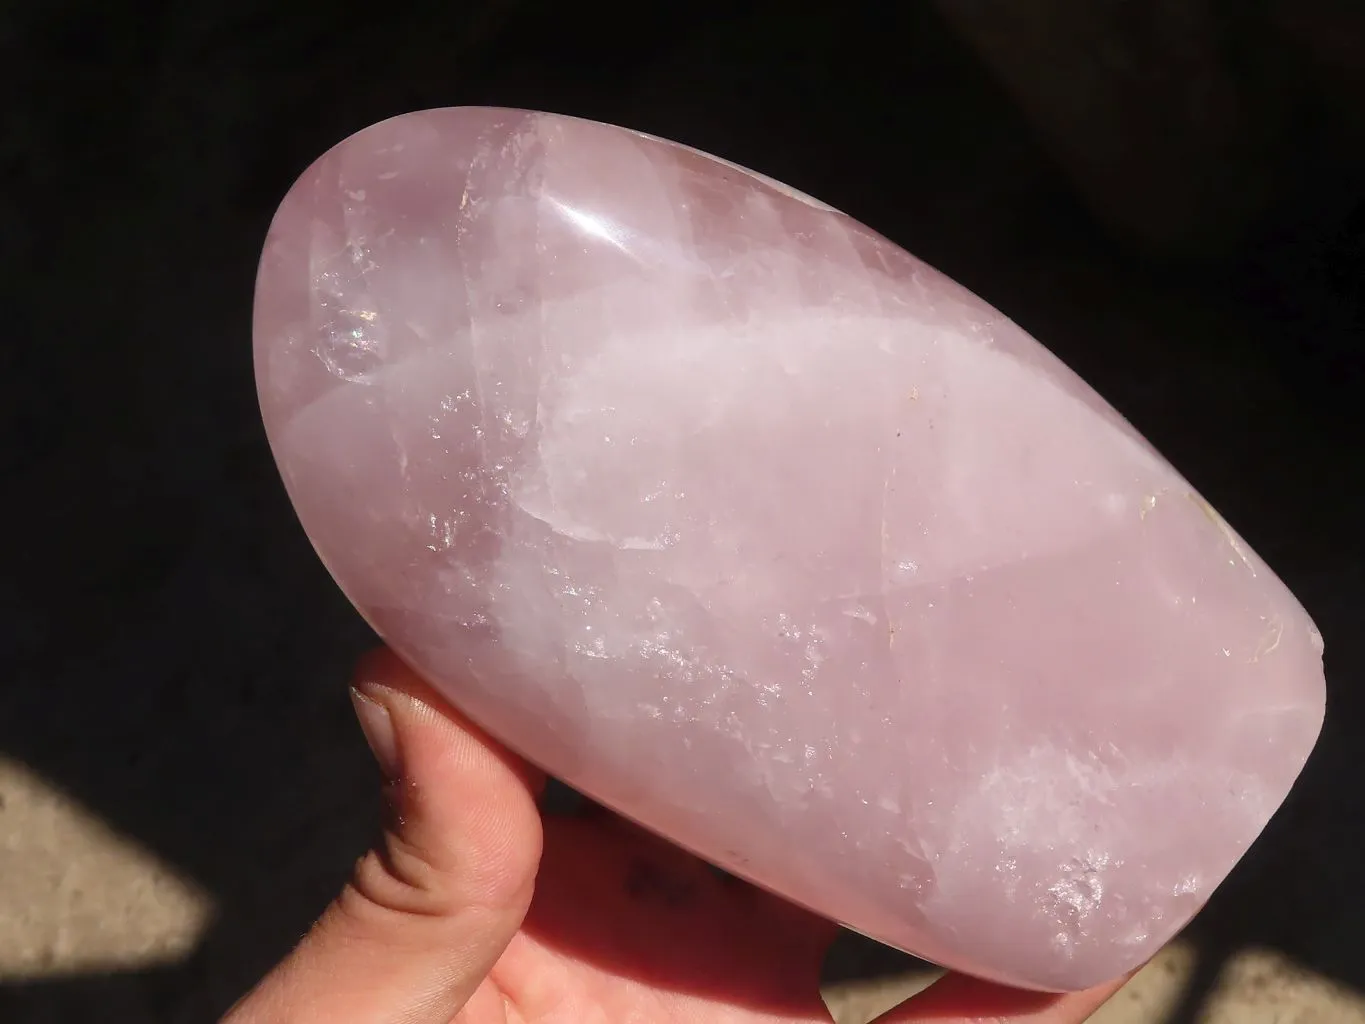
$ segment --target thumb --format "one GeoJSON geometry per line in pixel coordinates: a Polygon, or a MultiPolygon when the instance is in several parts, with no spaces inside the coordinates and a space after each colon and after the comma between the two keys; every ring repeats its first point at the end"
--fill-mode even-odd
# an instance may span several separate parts
{"type": "Polygon", "coordinates": [[[351,693],[360,721],[385,777],[386,815],[383,838],[358,862],[352,879],[297,948],[224,1018],[224,1024],[341,1024],[352,1021],[380,1024],[446,1024],[464,1006],[517,931],[529,904],[541,848],[541,825],[534,798],[543,778],[464,720],[393,654],[382,650],[363,661],[351,693]]]}

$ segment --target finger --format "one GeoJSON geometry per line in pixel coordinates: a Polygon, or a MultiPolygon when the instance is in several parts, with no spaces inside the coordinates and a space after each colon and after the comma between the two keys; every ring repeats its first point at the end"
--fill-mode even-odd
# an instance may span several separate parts
{"type": "Polygon", "coordinates": [[[581,821],[588,821],[596,831],[617,836],[625,849],[647,851],[653,863],[679,875],[689,873],[704,874],[711,886],[724,892],[724,898],[744,908],[744,913],[762,921],[787,938],[799,939],[803,944],[824,951],[841,931],[838,924],[725,869],[715,867],[653,832],[592,801],[586,801],[575,816],[581,821]]]}
{"type": "Polygon", "coordinates": [[[535,796],[544,779],[463,719],[393,655],[381,651],[363,662],[352,693],[357,712],[386,780],[386,823],[382,839],[357,865],[353,878],[293,953],[224,1019],[231,1024],[304,1024],[358,1021],[377,1024],[446,1024],[468,1000],[516,932],[529,904],[542,841],[535,796]]]}
{"type": "Polygon", "coordinates": [[[631,992],[657,1006],[657,1019],[828,1021],[818,990],[819,972],[830,932],[822,926],[798,928],[801,912],[750,887],[723,878],[698,859],[630,823],[593,814],[546,819],[546,853],[533,905],[517,942],[519,951],[533,950],[544,955],[509,958],[497,966],[498,988],[531,1020],[542,1006],[536,994],[544,989],[542,965],[547,960],[569,966],[585,989],[631,992]]]}
{"type": "Polygon", "coordinates": [[[970,1024],[986,1020],[999,1024],[1080,1024],[1088,1018],[1128,980],[1123,978],[1081,992],[1058,994],[1041,993],[1014,989],[951,972],[916,996],[875,1020],[874,1024],[970,1024]]]}

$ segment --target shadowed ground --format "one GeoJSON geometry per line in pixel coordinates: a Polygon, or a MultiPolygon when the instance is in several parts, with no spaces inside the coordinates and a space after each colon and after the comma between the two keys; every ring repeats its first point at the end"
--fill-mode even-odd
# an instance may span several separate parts
{"type": "MultiPolygon", "coordinates": [[[[1362,232],[1359,156],[1337,122],[1364,109],[1343,92],[1316,108],[1292,74],[1293,133],[1266,143],[1267,197],[1199,227],[1198,244],[1170,236],[1189,217],[1136,240],[1113,212],[1149,179],[1115,173],[1102,191],[1076,188],[1078,169],[979,60],[979,38],[920,4],[894,16],[857,3],[801,20],[776,5],[713,4],[637,15],[619,44],[620,15],[513,2],[423,8],[401,22],[355,4],[269,14],[264,2],[47,6],[0,14],[12,106],[0,124],[0,237],[6,268],[4,491],[17,514],[0,589],[9,670],[0,697],[0,1017],[19,1024],[72,1020],[193,1021],[222,1008],[288,947],[343,879],[374,822],[374,777],[342,686],[349,661],[370,639],[317,564],[282,495],[256,418],[248,318],[256,253],[274,205],[306,162],[348,132],[401,109],[470,102],[533,106],[620,122],[716,152],[840,206],[972,287],[1054,348],[1154,441],[1299,594],[1326,638],[1331,707],[1323,742],[1289,804],[1179,947],[1115,1002],[1103,1024],[1267,1019],[1290,1006],[1307,1022],[1356,1020],[1365,973],[1357,925],[1365,909],[1365,788],[1361,769],[1365,485],[1355,407],[1360,383],[1362,232]]],[[[894,974],[905,965],[853,944],[831,976],[894,974]]],[[[1217,154],[1188,174],[1237,175],[1217,154]]]]}

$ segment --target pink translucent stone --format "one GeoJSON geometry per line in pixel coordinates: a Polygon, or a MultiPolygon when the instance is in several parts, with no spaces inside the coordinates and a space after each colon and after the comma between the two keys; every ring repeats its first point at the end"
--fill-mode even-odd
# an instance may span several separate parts
{"type": "Polygon", "coordinates": [[[352,136],[312,166],[283,201],[264,249],[257,296],[255,343],[262,408],[275,455],[303,524],[338,583],[380,634],[485,728],[582,791],[714,862],[868,935],[949,966],[1023,987],[1084,988],[1138,966],[1190,919],[1266,824],[1303,766],[1323,719],[1322,640],[1294,596],[1182,478],[1089,387],[1000,313],[867,228],[788,188],[712,157],[632,131],[559,116],[494,109],[444,109],[397,117],[352,136]]]}

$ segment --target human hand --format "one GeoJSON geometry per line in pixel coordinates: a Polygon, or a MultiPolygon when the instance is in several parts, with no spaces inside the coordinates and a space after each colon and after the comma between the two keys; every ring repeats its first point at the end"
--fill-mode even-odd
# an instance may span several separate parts
{"type": "MultiPolygon", "coordinates": [[[[604,810],[543,820],[536,803],[546,778],[467,722],[387,650],[363,660],[352,696],[385,778],[387,810],[383,840],[357,864],[353,878],[295,950],[224,1017],[223,1024],[612,1024],[623,1022],[711,1024],[781,1024],[830,1021],[817,988],[821,961],[838,928],[745,883],[722,878],[696,859],[604,810]]],[[[951,974],[881,1019],[879,1023],[991,1021],[995,1024],[1079,1024],[1118,987],[1118,982],[1088,992],[1057,996],[1017,991],[951,974]]]]}

